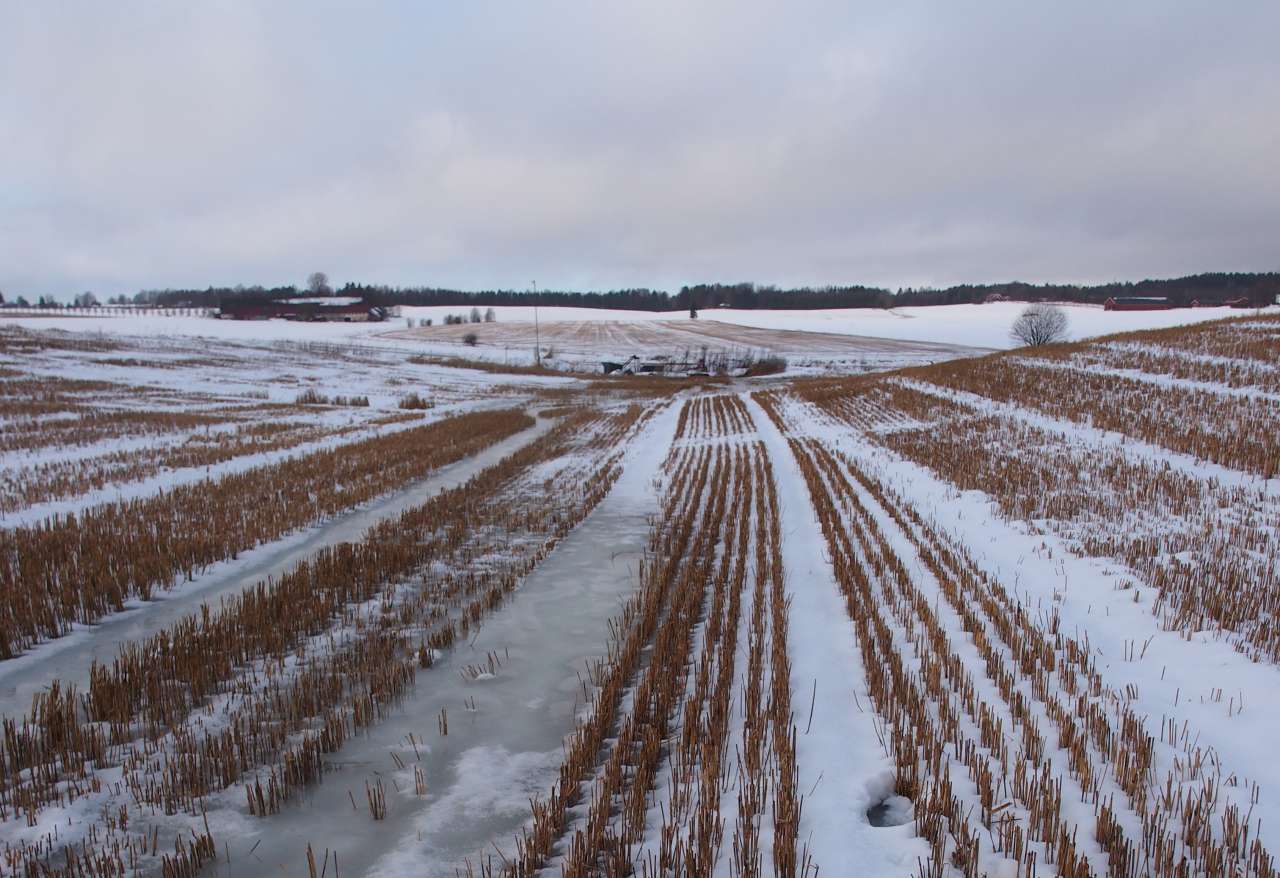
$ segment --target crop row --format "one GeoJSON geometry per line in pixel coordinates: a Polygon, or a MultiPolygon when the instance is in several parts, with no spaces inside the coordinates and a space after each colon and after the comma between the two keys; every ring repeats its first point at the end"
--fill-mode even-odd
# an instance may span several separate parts
{"type": "Polygon", "coordinates": [[[1253,657],[1280,663],[1280,549],[1280,509],[1260,489],[1222,486],[1214,481],[1195,478],[1113,448],[1100,449],[1071,443],[1037,428],[999,417],[972,417],[920,430],[901,431],[877,437],[885,446],[962,489],[985,491],[1010,518],[1048,523],[1084,554],[1119,559],[1157,596],[1151,608],[1168,628],[1188,633],[1214,629],[1230,633],[1237,649],[1253,657]]]}
{"type": "Polygon", "coordinates": [[[1122,340],[1166,348],[1210,358],[1249,362],[1265,369],[1273,369],[1280,360],[1280,317],[1256,315],[1169,329],[1139,331],[1124,335],[1122,340]]]}
{"type": "MultiPolygon", "coordinates": [[[[798,416],[839,421],[960,488],[985,491],[1011,517],[1055,529],[1078,553],[1115,559],[1127,565],[1138,585],[1156,594],[1152,607],[1165,627],[1185,632],[1217,630],[1249,657],[1280,662],[1280,539],[1280,511],[1266,488],[1176,470],[1146,450],[1105,444],[1070,431],[1040,429],[1026,424],[1020,412],[972,406],[935,396],[929,385],[910,382],[904,395],[899,377],[799,383],[796,395],[818,407],[798,416]]],[[[1244,355],[1248,350],[1263,355],[1280,329],[1280,321],[1253,318],[1119,336],[1102,342],[1051,347],[1041,351],[908,372],[1000,400],[1024,411],[1040,411],[1062,420],[1089,423],[1262,475],[1274,473],[1280,461],[1275,425],[1279,412],[1273,398],[1192,390],[1090,371],[1093,366],[1155,370],[1176,363],[1257,376],[1276,366],[1244,355]],[[1156,344],[1162,352],[1154,363],[1145,359],[1156,344]]],[[[1222,375],[1199,373],[1181,376],[1201,381],[1222,375]]]]}
{"type": "Polygon", "coordinates": [[[136,598],[148,599],[154,589],[168,588],[179,575],[189,580],[210,564],[227,559],[320,518],[344,510],[426,475],[434,468],[456,461],[533,424],[529,417],[516,409],[471,413],[406,430],[176,488],[152,497],[107,503],[74,515],[52,517],[38,524],[0,531],[0,658],[10,658],[44,638],[62,636],[76,623],[89,624],[136,598]]]}
{"type": "Polygon", "coordinates": [[[861,376],[849,379],[820,379],[798,382],[792,387],[795,396],[817,407],[810,415],[864,431],[881,431],[917,426],[951,418],[968,411],[966,407],[934,394],[883,376],[861,376]]]}
{"type": "MultiPolygon", "coordinates": [[[[919,876],[941,876],[954,869],[969,877],[1012,866],[1022,875],[1048,868],[1067,876],[1275,875],[1273,860],[1256,838],[1250,839],[1235,782],[1207,769],[1208,759],[1182,731],[1162,728],[1159,742],[1123,697],[1105,687],[1087,645],[1063,634],[1054,615],[1037,620],[961,549],[937,533],[917,513],[851,460],[814,440],[790,438],[818,514],[867,671],[867,686],[897,767],[896,792],[914,801],[916,832],[930,844],[931,856],[919,863],[919,876]],[[1167,777],[1159,778],[1158,765],[1173,763],[1167,777]],[[1095,832],[1080,832],[1091,818],[1095,832]]],[[[761,399],[785,432],[775,399],[761,399]]]]}
{"type": "Polygon", "coordinates": [[[1280,474],[1280,439],[1273,426],[1280,421],[1280,403],[1264,397],[1236,397],[1079,370],[1036,367],[1033,359],[1016,360],[1005,357],[956,362],[907,371],[911,377],[1048,415],[1060,419],[1126,435],[1166,449],[1267,478],[1280,474]]]}
{"type": "MultiPolygon", "coordinates": [[[[204,798],[244,779],[248,813],[262,817],[275,813],[297,788],[321,780],[323,756],[336,752],[351,734],[378,721],[442,650],[473,629],[602,497],[617,476],[617,447],[630,440],[647,415],[637,407],[612,416],[585,411],[466,483],[372,530],[362,542],[333,547],[281,578],[187,619],[146,642],[125,647],[111,667],[95,667],[88,696],[55,689],[56,702],[43,697],[26,723],[6,726],[4,806],[6,817],[34,822],[43,807],[87,795],[116,802],[124,792],[135,806],[198,815],[204,798]],[[122,789],[106,790],[96,783],[99,770],[115,765],[122,769],[122,789]],[[214,728],[202,724],[201,713],[220,704],[214,728]]],[[[15,846],[8,851],[9,863],[71,870],[38,850],[15,846]]],[[[138,834],[110,832],[111,843],[137,858],[138,834]]]]}
{"type": "Polygon", "coordinates": [[[677,440],[689,438],[698,439],[729,437],[751,432],[754,428],[747,410],[738,395],[717,394],[698,396],[685,405],[680,412],[676,435],[677,440]]]}
{"type": "MultiPolygon", "coordinates": [[[[589,709],[568,742],[559,778],[548,797],[533,803],[533,825],[504,872],[528,877],[557,864],[564,875],[712,874],[718,861],[728,861],[732,875],[797,874],[797,841],[801,804],[796,785],[795,748],[776,497],[767,459],[759,442],[710,445],[677,445],[665,466],[667,486],[642,569],[640,589],[615,622],[609,653],[592,674],[598,685],[589,709]]],[[[701,431],[719,432],[732,422],[711,416],[693,419],[701,431]]],[[[749,416],[736,397],[729,405],[749,425],[749,416]]]]}
{"type": "MultiPolygon", "coordinates": [[[[77,339],[53,332],[19,333],[26,343],[5,348],[5,335],[0,335],[0,364],[12,363],[16,368],[0,365],[0,453],[41,452],[40,457],[72,458],[77,452],[97,453],[102,444],[159,437],[171,442],[201,428],[223,429],[285,418],[332,423],[336,419],[316,410],[321,404],[347,408],[343,422],[368,420],[370,413],[351,410],[366,408],[371,389],[404,387],[407,392],[387,390],[400,398],[400,408],[433,406],[445,402],[469,401],[490,390],[465,382],[433,382],[427,401],[421,373],[395,352],[350,346],[326,346],[322,357],[297,344],[255,345],[213,341],[202,346],[202,356],[189,356],[189,344],[158,339],[101,340],[115,356],[102,356],[92,338],[77,339]],[[365,392],[335,395],[328,392],[335,367],[349,373],[345,386],[365,392]],[[269,402],[269,391],[297,389],[291,403],[269,402]]],[[[527,386],[519,394],[528,398],[527,386]]]]}
{"type": "Polygon", "coordinates": [[[106,352],[114,351],[123,346],[121,342],[96,334],[49,331],[39,332],[12,325],[0,326],[0,356],[21,356],[36,352],[51,351],[106,352]]]}
{"type": "MultiPolygon", "coordinates": [[[[33,464],[0,469],[0,512],[13,512],[55,499],[72,497],[110,486],[142,481],[163,471],[207,467],[245,456],[289,449],[308,442],[346,437],[362,428],[356,426],[332,427],[287,420],[273,420],[223,425],[218,429],[196,430],[177,442],[148,444],[140,448],[115,450],[87,456],[39,461],[33,464]]],[[[416,415],[397,414],[376,418],[363,424],[364,428],[375,428],[420,418],[416,415]]]]}
{"type": "Polygon", "coordinates": [[[1239,391],[1257,390],[1272,394],[1280,393],[1280,367],[1274,363],[1266,364],[1253,360],[1217,357],[1132,341],[1090,345],[1073,351],[1055,352],[1044,356],[1063,361],[1072,368],[1083,369],[1097,368],[1131,370],[1155,376],[1183,381],[1217,385],[1239,391]]]}
{"type": "MultiPolygon", "coordinates": [[[[0,418],[4,419],[5,430],[0,442],[0,452],[27,451],[61,446],[86,445],[111,439],[162,435],[224,424],[245,413],[243,408],[214,412],[138,407],[140,399],[150,402],[159,394],[154,389],[134,388],[111,382],[42,377],[25,377],[0,380],[0,418]]],[[[207,408],[209,401],[192,398],[191,402],[207,408]]]]}

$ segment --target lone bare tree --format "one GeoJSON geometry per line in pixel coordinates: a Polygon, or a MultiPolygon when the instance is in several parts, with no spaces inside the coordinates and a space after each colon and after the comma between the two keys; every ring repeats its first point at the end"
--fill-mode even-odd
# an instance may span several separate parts
{"type": "Polygon", "coordinates": [[[317,271],[308,276],[307,283],[308,290],[315,295],[327,295],[332,292],[327,274],[317,271]]]}
{"type": "Polygon", "coordinates": [[[1041,346],[1065,340],[1067,336],[1068,319],[1066,313],[1057,306],[1045,304],[1034,304],[1027,307],[1013,323],[1010,333],[1013,340],[1025,346],[1041,346]]]}

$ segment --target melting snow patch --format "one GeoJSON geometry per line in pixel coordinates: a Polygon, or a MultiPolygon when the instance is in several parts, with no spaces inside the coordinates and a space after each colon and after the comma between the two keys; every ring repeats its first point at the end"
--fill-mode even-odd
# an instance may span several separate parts
{"type": "Polygon", "coordinates": [[[913,803],[903,796],[893,795],[871,806],[866,812],[868,820],[873,827],[891,827],[905,825],[913,821],[913,803]]]}

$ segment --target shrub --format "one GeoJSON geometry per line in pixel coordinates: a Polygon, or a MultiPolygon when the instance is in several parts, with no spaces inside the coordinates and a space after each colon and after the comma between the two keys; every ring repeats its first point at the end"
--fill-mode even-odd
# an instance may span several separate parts
{"type": "Polygon", "coordinates": [[[434,404],[420,396],[417,392],[412,392],[399,401],[399,408],[407,410],[423,410],[433,408],[434,404]]]}
{"type": "Polygon", "coordinates": [[[469,346],[476,346],[478,342],[478,335],[474,332],[468,332],[462,337],[462,341],[469,346]]]}
{"type": "Polygon", "coordinates": [[[768,355],[755,360],[747,369],[745,374],[750,377],[766,375],[780,374],[786,371],[788,363],[785,357],[774,355],[768,355]]]}

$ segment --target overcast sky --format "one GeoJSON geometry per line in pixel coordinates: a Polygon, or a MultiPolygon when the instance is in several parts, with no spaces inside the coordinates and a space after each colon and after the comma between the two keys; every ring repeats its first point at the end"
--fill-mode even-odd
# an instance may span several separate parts
{"type": "Polygon", "coordinates": [[[302,282],[310,271],[325,270],[333,280],[465,287],[665,288],[707,280],[792,284],[868,283],[893,287],[977,281],[1102,281],[1220,270],[1280,270],[1280,2],[1212,2],[725,2],[244,2],[0,2],[0,289],[9,295],[135,292],[139,288],[302,282]]]}

